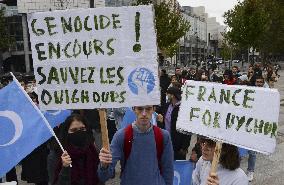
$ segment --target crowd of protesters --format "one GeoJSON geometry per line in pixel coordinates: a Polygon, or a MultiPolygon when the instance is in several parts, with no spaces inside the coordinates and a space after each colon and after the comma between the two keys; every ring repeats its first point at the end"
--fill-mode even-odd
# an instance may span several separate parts
{"type": "MultiPolygon", "coordinates": [[[[280,76],[277,73],[271,65],[267,65],[263,68],[259,62],[254,65],[250,65],[247,72],[241,73],[238,66],[234,66],[230,69],[225,69],[222,75],[217,74],[215,69],[211,69],[207,70],[204,68],[199,70],[195,68],[190,68],[187,70],[181,70],[180,68],[176,68],[175,72],[176,73],[169,77],[165,70],[162,70],[160,79],[161,93],[161,105],[165,105],[167,100],[164,97],[171,94],[171,87],[174,86],[178,88],[184,84],[186,80],[203,81],[226,84],[227,85],[243,85],[260,87],[267,88],[274,88],[274,84],[280,76]]],[[[256,152],[252,151],[248,151],[249,156],[248,161],[247,176],[249,181],[253,181],[256,159],[256,152]]],[[[200,139],[198,139],[196,144],[191,151],[190,161],[197,162],[201,155],[203,154],[200,139]]],[[[172,139],[174,140],[177,138],[173,137],[172,139]]],[[[164,118],[167,119],[167,117],[164,118]]]]}
{"type": "MultiPolygon", "coordinates": [[[[165,70],[160,71],[161,104],[157,106],[141,106],[107,110],[108,117],[107,122],[111,144],[109,149],[102,148],[98,109],[86,110],[76,110],[62,123],[54,129],[66,151],[62,152],[53,137],[37,148],[19,163],[22,167],[21,179],[26,182],[41,185],[55,184],[62,185],[95,185],[103,184],[110,178],[114,178],[116,164],[119,160],[121,167],[121,184],[130,185],[136,184],[169,185],[173,183],[173,160],[189,160],[197,165],[192,177],[194,185],[208,184],[207,185],[229,184],[244,185],[253,180],[254,171],[256,160],[256,152],[249,151],[247,175],[240,168],[240,159],[237,147],[227,144],[223,144],[219,167],[216,174],[208,176],[214,152],[215,142],[207,138],[199,137],[192,151],[188,151],[191,140],[191,136],[176,131],[176,124],[181,101],[182,85],[188,80],[203,81],[233,85],[243,85],[273,88],[279,76],[271,65],[263,68],[258,63],[253,66],[249,66],[247,73],[241,74],[237,66],[224,70],[222,77],[213,69],[197,69],[193,67],[186,70],[176,69],[175,74],[169,76],[165,70]],[[188,153],[192,153],[188,159],[188,153]]],[[[28,88],[24,80],[19,79],[22,86],[28,93],[35,104],[38,105],[36,84],[34,79],[28,88]]],[[[6,174],[6,181],[18,181],[15,168],[6,174]]],[[[6,81],[1,83],[6,85],[10,82],[6,81]]]]}

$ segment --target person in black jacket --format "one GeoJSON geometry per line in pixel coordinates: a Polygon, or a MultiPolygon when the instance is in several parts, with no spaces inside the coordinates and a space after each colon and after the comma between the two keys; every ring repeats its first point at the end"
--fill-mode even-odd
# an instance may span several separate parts
{"type": "Polygon", "coordinates": [[[164,106],[166,103],[166,93],[169,86],[171,82],[170,78],[169,78],[168,74],[167,74],[165,69],[162,69],[160,75],[160,80],[161,96],[161,106],[164,106]]]}
{"type": "Polygon", "coordinates": [[[179,88],[175,87],[171,87],[167,90],[167,94],[169,102],[165,107],[164,110],[164,121],[163,128],[169,131],[172,140],[174,153],[174,159],[177,160],[184,160],[186,159],[186,155],[188,151],[188,148],[190,144],[191,137],[192,136],[181,133],[176,130],[176,125],[179,109],[180,108],[181,92],[179,88]]]}

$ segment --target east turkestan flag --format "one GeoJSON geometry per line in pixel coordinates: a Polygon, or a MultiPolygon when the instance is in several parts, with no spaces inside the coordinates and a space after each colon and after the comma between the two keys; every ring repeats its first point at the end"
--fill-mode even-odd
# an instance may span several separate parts
{"type": "Polygon", "coordinates": [[[52,129],[47,127],[47,122],[40,111],[32,102],[24,90],[16,80],[15,80],[2,89],[0,91],[0,178],[4,176],[10,169],[16,165],[26,156],[30,153],[37,147],[49,139],[52,135],[50,129],[52,129]]]}

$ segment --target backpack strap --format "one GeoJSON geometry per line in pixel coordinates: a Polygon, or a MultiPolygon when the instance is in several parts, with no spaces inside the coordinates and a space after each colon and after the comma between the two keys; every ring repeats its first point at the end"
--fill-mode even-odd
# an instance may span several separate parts
{"type": "Polygon", "coordinates": [[[163,136],[162,131],[159,127],[155,126],[153,126],[154,133],[156,145],[157,158],[158,162],[159,169],[161,174],[162,174],[161,157],[162,159],[163,150],[164,146],[163,148],[163,136]]]}
{"type": "Polygon", "coordinates": [[[124,130],[124,151],[123,149],[124,153],[124,163],[122,167],[122,172],[130,155],[132,146],[133,138],[133,131],[132,124],[128,125],[124,130]]]}
{"type": "MultiPolygon", "coordinates": [[[[123,171],[125,166],[128,159],[130,155],[133,141],[133,130],[132,125],[133,124],[129,125],[124,129],[124,147],[123,145],[124,151],[124,163],[122,167],[121,168],[121,174],[123,171]]],[[[161,174],[162,172],[161,159],[163,152],[163,137],[162,130],[158,127],[153,125],[153,128],[156,145],[157,157],[158,164],[160,172],[161,174]]]]}

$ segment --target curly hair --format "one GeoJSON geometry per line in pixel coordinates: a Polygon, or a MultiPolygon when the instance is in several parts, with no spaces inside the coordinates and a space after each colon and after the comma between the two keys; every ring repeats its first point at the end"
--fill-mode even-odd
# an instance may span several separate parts
{"type": "Polygon", "coordinates": [[[220,164],[226,169],[230,170],[234,170],[240,167],[240,157],[239,152],[237,147],[229,144],[223,143],[222,147],[222,151],[220,157],[220,164]]]}

